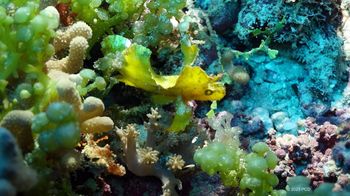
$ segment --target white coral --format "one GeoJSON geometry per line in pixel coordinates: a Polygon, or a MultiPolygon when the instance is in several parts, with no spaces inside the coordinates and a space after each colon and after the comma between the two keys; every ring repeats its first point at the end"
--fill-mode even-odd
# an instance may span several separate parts
{"type": "Polygon", "coordinates": [[[62,31],[60,30],[56,32],[56,36],[53,42],[53,46],[54,46],[56,52],[58,52],[66,48],[70,45],[70,43],[75,37],[80,36],[84,37],[86,39],[90,39],[92,36],[92,30],[89,25],[88,25],[84,22],[81,21],[74,23],[72,26],[68,27],[66,31],[62,31]]]}
{"type": "Polygon", "coordinates": [[[69,48],[69,52],[68,56],[59,60],[49,60],[46,64],[47,71],[48,70],[58,70],[62,71],[66,73],[76,73],[80,71],[83,67],[83,62],[85,58],[85,51],[86,51],[88,47],[88,43],[86,39],[82,36],[78,36],[73,39],[70,43],[69,48]]]}

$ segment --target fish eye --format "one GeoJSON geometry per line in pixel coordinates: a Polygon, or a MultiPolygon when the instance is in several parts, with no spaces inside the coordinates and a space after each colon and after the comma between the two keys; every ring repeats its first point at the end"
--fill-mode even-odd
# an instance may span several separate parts
{"type": "Polygon", "coordinates": [[[213,91],[208,89],[206,90],[205,91],[205,95],[207,95],[208,96],[213,94],[213,91]]]}

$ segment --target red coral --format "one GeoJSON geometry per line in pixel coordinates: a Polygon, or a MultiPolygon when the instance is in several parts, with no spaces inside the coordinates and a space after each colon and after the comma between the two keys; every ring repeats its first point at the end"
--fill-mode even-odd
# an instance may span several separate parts
{"type": "Polygon", "coordinates": [[[335,147],[333,146],[335,145],[337,138],[337,129],[338,127],[329,123],[330,122],[325,122],[324,124],[320,126],[319,130],[315,133],[315,137],[319,143],[320,145],[319,147],[321,151],[323,151],[329,148],[335,147]]]}
{"type": "Polygon", "coordinates": [[[72,25],[75,19],[76,15],[76,14],[71,12],[69,8],[70,5],[66,3],[59,3],[55,6],[59,13],[60,17],[60,22],[66,26],[72,25]]]}
{"type": "Polygon", "coordinates": [[[85,143],[84,148],[82,151],[83,154],[92,160],[98,165],[106,167],[108,172],[114,175],[118,176],[122,176],[126,174],[125,168],[121,165],[115,162],[116,155],[113,152],[110,148],[111,147],[107,144],[102,147],[97,144],[103,140],[107,140],[109,138],[106,136],[101,138],[95,141],[92,134],[86,134],[86,145],[85,143]]]}

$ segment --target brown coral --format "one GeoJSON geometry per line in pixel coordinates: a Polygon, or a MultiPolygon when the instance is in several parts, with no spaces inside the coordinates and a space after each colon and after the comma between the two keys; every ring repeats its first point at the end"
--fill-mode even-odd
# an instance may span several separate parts
{"type": "Polygon", "coordinates": [[[33,116],[34,116],[32,112],[25,110],[13,110],[6,114],[3,118],[0,123],[0,127],[2,127],[6,128],[11,131],[12,134],[14,135],[18,142],[21,149],[25,152],[30,152],[34,147],[34,141],[32,135],[31,127],[32,121],[33,116]]]}

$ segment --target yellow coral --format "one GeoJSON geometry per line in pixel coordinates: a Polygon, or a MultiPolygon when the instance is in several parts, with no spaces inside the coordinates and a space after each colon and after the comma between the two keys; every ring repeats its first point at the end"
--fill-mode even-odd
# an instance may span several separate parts
{"type": "Polygon", "coordinates": [[[178,170],[182,170],[185,164],[185,162],[182,157],[181,155],[176,155],[176,154],[172,156],[171,156],[167,162],[166,164],[168,167],[170,169],[174,171],[178,170]]]}
{"type": "Polygon", "coordinates": [[[150,164],[154,164],[158,161],[159,157],[158,159],[159,152],[155,150],[154,150],[150,147],[145,147],[147,148],[142,148],[138,149],[139,158],[141,162],[142,163],[150,165],[150,164]]]}

